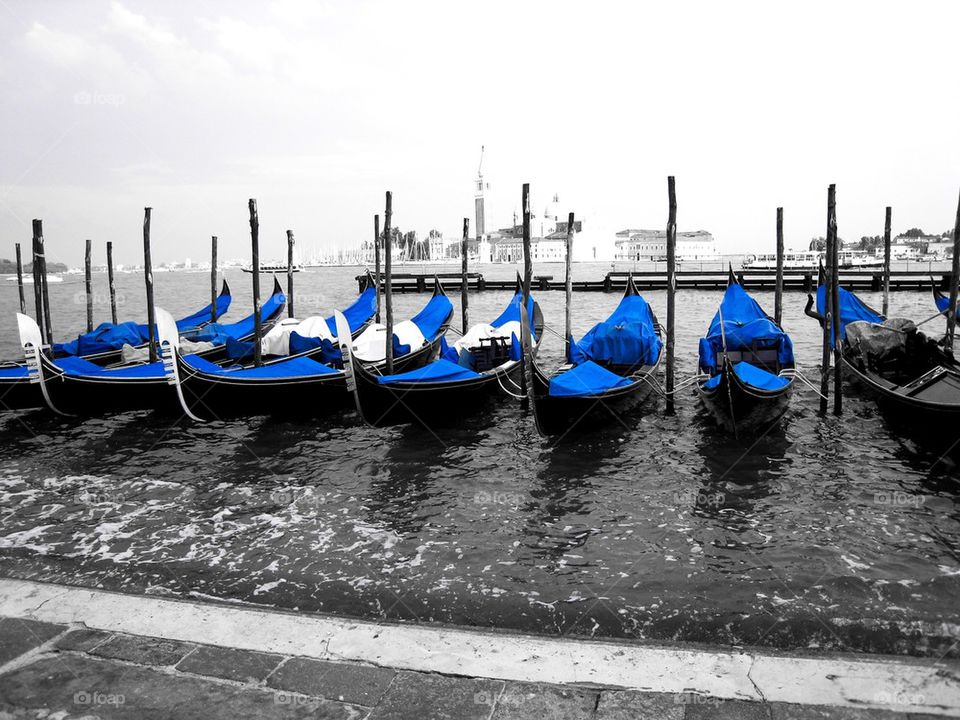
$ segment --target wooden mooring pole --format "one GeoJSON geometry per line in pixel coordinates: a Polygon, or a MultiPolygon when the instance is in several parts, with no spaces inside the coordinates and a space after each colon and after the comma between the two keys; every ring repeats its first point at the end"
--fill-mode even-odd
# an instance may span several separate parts
{"type": "Polygon", "coordinates": [[[14,244],[15,245],[17,272],[17,279],[19,296],[20,310],[21,314],[26,314],[23,275],[23,270],[21,248],[20,242],[14,244]]]}
{"type": "MultiPolygon", "coordinates": [[[[529,183],[524,183],[522,187],[522,199],[523,217],[522,226],[524,271],[522,281],[522,307],[527,308],[529,304],[532,276],[531,231],[530,227],[531,215],[529,192],[529,183]]],[[[521,404],[523,408],[528,407],[529,401],[527,396],[530,389],[527,382],[528,366],[529,359],[521,352],[521,404]]],[[[522,328],[521,333],[528,331],[522,328]]]]}
{"type": "Polygon", "coordinates": [[[885,212],[884,247],[883,278],[883,286],[882,315],[886,318],[888,314],[889,306],[890,277],[891,257],[891,238],[892,208],[887,206],[885,212]]]}
{"type": "Polygon", "coordinates": [[[217,236],[211,236],[211,322],[216,322],[217,318],[218,278],[218,240],[217,236]]]}
{"type": "Polygon", "coordinates": [[[45,333],[45,329],[43,307],[43,287],[40,274],[41,270],[40,254],[41,255],[40,237],[42,237],[42,220],[34,219],[32,223],[33,236],[32,237],[32,271],[34,282],[34,292],[36,319],[38,325],[41,331],[41,335],[45,344],[49,343],[45,333]]]}
{"type": "Polygon", "coordinates": [[[468,321],[468,249],[469,227],[469,218],[463,218],[463,231],[461,243],[461,300],[462,332],[465,336],[469,328],[468,321]]]}
{"type": "Polygon", "coordinates": [[[674,176],[668,176],[668,194],[669,212],[666,232],[667,256],[667,313],[666,346],[666,411],[670,413],[674,412],[675,364],[675,306],[676,284],[676,223],[677,207],[674,176]]]}
{"type": "Polygon", "coordinates": [[[86,307],[87,332],[93,331],[93,302],[92,279],[92,262],[91,258],[92,250],[92,239],[86,239],[85,246],[85,285],[86,307]]]}
{"type": "Polygon", "coordinates": [[[148,207],[145,210],[143,229],[144,265],[147,304],[148,326],[149,359],[152,364],[158,360],[156,337],[154,295],[150,238],[150,232],[152,208],[148,207]]]}
{"type": "Polygon", "coordinates": [[[260,291],[259,234],[259,223],[256,199],[248,199],[248,205],[249,219],[251,231],[252,263],[252,281],[254,316],[254,345],[253,349],[255,366],[262,365],[261,343],[262,333],[262,325],[260,291]]]}
{"type": "Polygon", "coordinates": [[[295,318],[294,303],[294,243],[295,243],[293,231],[289,229],[286,231],[288,251],[287,266],[287,294],[288,318],[295,318]]]}
{"type": "Polygon", "coordinates": [[[392,213],[392,191],[386,191],[385,200],[384,227],[384,246],[385,294],[386,332],[385,343],[386,375],[393,375],[393,315],[392,292],[392,244],[390,236],[392,213]]]}
{"type": "Polygon", "coordinates": [[[374,215],[374,222],[375,240],[374,244],[375,264],[375,288],[376,308],[375,323],[379,324],[381,320],[381,242],[379,225],[380,221],[379,214],[374,215]]]}
{"type": "Polygon", "coordinates": [[[782,314],[784,255],[783,218],[783,207],[778,207],[776,213],[776,280],[775,295],[774,318],[776,325],[782,326],[782,314]]]}
{"type": "Polygon", "coordinates": [[[118,322],[117,311],[116,290],[114,276],[113,253],[113,248],[112,241],[107,241],[106,246],[108,281],[108,288],[110,300],[111,314],[111,321],[115,326],[118,322]]]}
{"type": "Polygon", "coordinates": [[[946,346],[952,349],[955,335],[958,294],[958,286],[960,286],[960,200],[958,206],[953,235],[953,252],[949,307],[948,312],[947,323],[946,346]]]}
{"type": "Polygon", "coordinates": [[[568,219],[565,259],[565,331],[564,335],[565,351],[565,357],[567,361],[570,361],[572,347],[572,313],[571,309],[572,301],[572,253],[573,245],[575,216],[573,212],[569,212],[568,219]]]}
{"type": "MultiPolygon", "coordinates": [[[[832,309],[832,286],[830,281],[832,250],[830,226],[830,206],[832,195],[832,190],[828,194],[828,224],[826,240],[823,285],[824,297],[822,337],[822,366],[820,412],[826,414],[828,407],[830,360],[833,316],[832,309]]],[[[819,286],[817,292],[819,296],[819,286]]]]}
{"type": "Polygon", "coordinates": [[[40,224],[38,238],[38,254],[40,265],[40,279],[42,287],[42,298],[44,323],[46,330],[46,340],[47,344],[53,344],[52,323],[50,307],[49,290],[47,267],[44,240],[42,229],[42,220],[40,224]]]}
{"type": "Polygon", "coordinates": [[[842,318],[839,299],[839,262],[838,258],[840,242],[837,230],[835,185],[831,184],[828,191],[828,201],[829,223],[831,238],[831,258],[830,291],[832,300],[834,351],[834,415],[840,415],[842,411],[842,337],[841,324],[842,318]]]}

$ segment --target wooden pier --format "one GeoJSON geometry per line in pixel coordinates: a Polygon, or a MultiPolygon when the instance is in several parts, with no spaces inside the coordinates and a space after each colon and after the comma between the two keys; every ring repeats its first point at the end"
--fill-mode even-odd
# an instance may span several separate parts
{"type": "MultiPolygon", "coordinates": [[[[666,271],[612,271],[600,280],[573,281],[573,290],[580,292],[622,292],[631,273],[638,290],[665,290],[667,286],[666,271]]],[[[432,291],[435,277],[439,279],[445,291],[455,291],[461,288],[461,274],[447,272],[432,274],[394,273],[391,286],[393,292],[406,293],[420,293],[432,291]]],[[[933,284],[945,292],[950,286],[951,273],[923,271],[892,271],[890,278],[890,291],[919,291],[930,290],[933,284]]],[[[728,270],[708,271],[677,271],[677,288],[685,290],[722,290],[727,286],[728,270]]],[[[849,290],[880,292],[883,288],[883,273],[879,270],[846,270],[840,269],[840,284],[849,290]]],[[[739,270],[734,272],[745,289],[774,291],[776,284],[776,270],[739,270]]],[[[812,292],[816,287],[817,272],[813,270],[794,271],[784,270],[783,289],[787,291],[812,292]]],[[[487,279],[482,273],[472,272],[467,275],[469,289],[474,292],[514,290],[516,279],[487,279]]],[[[533,275],[531,286],[536,291],[565,290],[565,280],[549,275],[533,275]]],[[[360,289],[365,288],[368,281],[366,274],[356,276],[360,289]]],[[[386,281],[381,278],[381,290],[386,281]]]]}

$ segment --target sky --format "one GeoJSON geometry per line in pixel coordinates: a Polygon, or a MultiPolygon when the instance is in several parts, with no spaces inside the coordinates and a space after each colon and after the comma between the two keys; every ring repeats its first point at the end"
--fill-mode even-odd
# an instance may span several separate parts
{"type": "Polygon", "coordinates": [[[776,207],[784,206],[787,248],[805,248],[811,237],[825,234],[827,186],[837,183],[839,236],[847,240],[882,233],[885,205],[893,206],[894,232],[917,226],[937,234],[953,226],[960,189],[960,71],[955,36],[960,6],[950,2],[498,2],[185,2],[0,0],[0,257],[12,257],[15,241],[29,247],[31,218],[42,218],[49,258],[78,265],[86,237],[94,240],[94,261],[103,261],[103,243],[113,240],[116,263],[142,263],[142,208],[151,205],[154,262],[208,258],[210,235],[220,236],[220,258],[249,256],[248,198],[258,199],[263,259],[284,256],[285,229],[292,229],[301,248],[353,247],[372,235],[373,214],[383,212],[385,190],[393,191],[394,225],[425,235],[432,227],[459,237],[463,216],[473,218],[473,190],[483,145],[489,228],[510,226],[525,181],[530,183],[535,210],[557,193],[563,217],[570,211],[605,228],[666,227],[668,175],[676,175],[679,230],[709,229],[723,252],[773,251],[776,207]]]}

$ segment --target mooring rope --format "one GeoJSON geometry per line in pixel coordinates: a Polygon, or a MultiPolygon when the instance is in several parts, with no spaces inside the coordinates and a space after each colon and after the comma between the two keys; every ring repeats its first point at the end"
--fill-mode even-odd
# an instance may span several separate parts
{"type": "Polygon", "coordinates": [[[820,398],[825,400],[828,398],[823,394],[822,394],[818,388],[808,379],[805,376],[798,368],[794,368],[794,376],[798,378],[805,384],[820,398]]]}

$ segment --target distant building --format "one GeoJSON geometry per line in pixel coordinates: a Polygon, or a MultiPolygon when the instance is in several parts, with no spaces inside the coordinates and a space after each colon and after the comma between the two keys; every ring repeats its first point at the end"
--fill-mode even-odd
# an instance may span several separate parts
{"type": "MultiPolygon", "coordinates": [[[[663,261],[666,257],[666,230],[626,229],[616,233],[615,247],[616,245],[615,259],[619,261],[663,261]]],[[[698,230],[691,232],[677,232],[676,256],[678,260],[693,261],[716,260],[719,255],[713,236],[707,231],[698,230]]]]}

